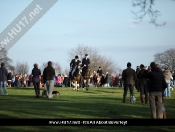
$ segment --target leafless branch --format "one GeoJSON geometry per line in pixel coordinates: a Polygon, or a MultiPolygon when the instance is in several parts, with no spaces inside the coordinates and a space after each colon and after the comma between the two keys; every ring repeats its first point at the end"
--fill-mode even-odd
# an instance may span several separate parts
{"type": "MultiPolygon", "coordinates": [[[[150,18],[150,23],[154,24],[157,28],[157,26],[162,26],[166,24],[166,22],[160,23],[162,24],[157,23],[158,16],[159,18],[161,15],[160,11],[156,10],[153,9],[153,7],[155,4],[154,5],[155,1],[156,0],[133,0],[132,3],[133,6],[135,7],[139,7],[140,9],[140,11],[136,12],[131,11],[134,15],[133,19],[134,18],[135,19],[134,23],[140,23],[147,14],[150,18]]],[[[175,1],[175,0],[173,0],[171,1],[175,1]]]]}

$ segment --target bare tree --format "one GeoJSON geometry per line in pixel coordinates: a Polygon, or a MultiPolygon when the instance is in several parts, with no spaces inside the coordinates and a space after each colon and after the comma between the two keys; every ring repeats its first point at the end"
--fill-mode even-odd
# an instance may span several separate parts
{"type": "Polygon", "coordinates": [[[47,62],[43,62],[39,68],[41,71],[41,75],[43,72],[45,67],[46,68],[48,66],[47,62]]]}
{"type": "Polygon", "coordinates": [[[12,70],[13,72],[14,68],[12,68],[13,66],[12,65],[12,61],[13,63],[12,59],[9,58],[7,54],[8,54],[6,50],[3,48],[1,48],[0,51],[0,63],[4,62],[7,69],[12,70]]]}
{"type": "Polygon", "coordinates": [[[65,68],[63,72],[63,74],[68,76],[69,74],[70,69],[66,68],[65,68]]]}
{"type": "MultiPolygon", "coordinates": [[[[62,71],[61,67],[58,62],[53,62],[52,60],[52,65],[55,70],[55,73],[56,75],[60,73],[61,75],[62,71]]],[[[46,68],[48,66],[48,62],[46,62],[42,63],[42,65],[40,67],[41,73],[43,73],[45,67],[46,68]]]]}
{"type": "Polygon", "coordinates": [[[29,66],[28,66],[27,62],[19,62],[17,61],[15,68],[15,73],[25,75],[23,74],[28,74],[29,70],[29,66]]]}
{"type": "Polygon", "coordinates": [[[62,72],[62,71],[61,67],[58,62],[53,62],[53,67],[55,70],[55,74],[58,75],[56,74],[61,74],[62,72]]]}
{"type": "MultiPolygon", "coordinates": [[[[147,15],[149,15],[150,19],[150,23],[154,24],[156,26],[162,26],[166,24],[166,22],[164,22],[161,24],[159,24],[156,22],[158,17],[162,16],[161,15],[160,11],[153,9],[154,4],[155,6],[155,1],[157,0],[133,0],[132,3],[132,4],[134,7],[138,7],[141,9],[137,12],[133,12],[132,10],[132,14],[133,13],[135,17],[133,18],[137,21],[134,22],[137,23],[141,22],[143,18],[147,15]]],[[[171,0],[174,1],[175,1],[175,0],[171,0]]]]}
{"type": "Polygon", "coordinates": [[[154,61],[157,63],[163,68],[166,66],[168,66],[171,72],[175,69],[175,49],[171,49],[164,51],[165,52],[155,54],[154,57],[154,61]]]}
{"type": "Polygon", "coordinates": [[[15,72],[15,66],[11,65],[9,65],[8,68],[12,73],[13,75],[15,72]]]}
{"type": "Polygon", "coordinates": [[[99,54],[97,49],[95,48],[90,47],[80,44],[82,45],[79,45],[75,48],[70,50],[69,52],[68,50],[69,62],[77,55],[79,56],[79,60],[81,61],[84,57],[86,53],[88,54],[91,62],[90,67],[91,72],[96,71],[97,71],[99,66],[101,66],[103,70],[103,72],[109,71],[107,72],[112,73],[116,73],[116,69],[121,69],[117,66],[118,65],[114,63],[114,61],[107,57],[103,56],[99,54]]]}

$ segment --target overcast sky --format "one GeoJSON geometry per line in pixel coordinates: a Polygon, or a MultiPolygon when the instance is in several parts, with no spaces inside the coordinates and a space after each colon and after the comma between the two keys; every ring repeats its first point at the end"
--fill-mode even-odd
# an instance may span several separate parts
{"type": "MultiPolygon", "coordinates": [[[[141,23],[137,24],[134,23],[133,15],[131,11],[139,11],[139,8],[133,7],[131,2],[133,0],[59,0],[26,34],[8,51],[8,55],[13,61],[14,66],[17,61],[22,62],[28,62],[31,72],[34,63],[38,63],[39,65],[50,60],[60,63],[62,69],[69,68],[68,53],[72,48],[76,47],[80,44],[88,45],[89,47],[98,48],[99,54],[110,58],[123,69],[125,69],[127,62],[131,62],[134,69],[140,64],[149,65],[154,59],[154,54],[171,48],[175,48],[175,3],[170,0],[155,0],[155,4],[153,8],[161,11],[161,16],[157,19],[157,23],[161,23],[166,22],[166,25],[161,27],[157,27],[149,23],[150,19],[148,15],[144,17],[141,23]]],[[[2,32],[33,0],[0,0],[1,6],[0,10],[1,22],[0,31],[2,32]]]]}

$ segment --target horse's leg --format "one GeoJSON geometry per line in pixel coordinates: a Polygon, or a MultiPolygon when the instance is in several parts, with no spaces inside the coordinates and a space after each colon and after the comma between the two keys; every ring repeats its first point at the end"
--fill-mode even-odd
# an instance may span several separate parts
{"type": "Polygon", "coordinates": [[[83,78],[81,75],[80,82],[81,83],[79,83],[81,88],[83,88],[83,81],[84,83],[83,78]]]}
{"type": "Polygon", "coordinates": [[[81,89],[82,87],[84,92],[84,79],[81,75],[81,82],[80,80],[81,84],[81,89]]]}
{"type": "Polygon", "coordinates": [[[71,84],[72,82],[73,90],[75,90],[75,84],[72,80],[71,84]]]}
{"type": "Polygon", "coordinates": [[[77,83],[77,92],[79,89],[79,83],[77,83]]]}
{"type": "Polygon", "coordinates": [[[77,90],[77,81],[75,81],[75,90],[77,90]]]}
{"type": "Polygon", "coordinates": [[[88,91],[88,85],[89,79],[87,79],[86,82],[86,91],[88,91]]]}
{"type": "Polygon", "coordinates": [[[84,92],[84,87],[86,87],[86,79],[84,79],[83,90],[84,92]]]}

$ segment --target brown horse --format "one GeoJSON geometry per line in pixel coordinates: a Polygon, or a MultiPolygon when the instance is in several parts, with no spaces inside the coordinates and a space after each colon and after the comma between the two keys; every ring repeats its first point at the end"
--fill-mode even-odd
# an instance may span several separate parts
{"type": "Polygon", "coordinates": [[[71,78],[71,82],[73,87],[73,91],[74,90],[78,91],[80,86],[81,80],[80,67],[81,66],[77,66],[73,75],[71,78]]]}
{"type": "Polygon", "coordinates": [[[86,92],[88,90],[90,79],[90,71],[89,66],[85,69],[84,74],[82,77],[83,77],[83,91],[85,86],[86,88],[86,92]]]}

